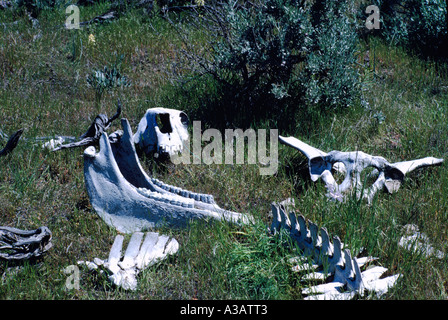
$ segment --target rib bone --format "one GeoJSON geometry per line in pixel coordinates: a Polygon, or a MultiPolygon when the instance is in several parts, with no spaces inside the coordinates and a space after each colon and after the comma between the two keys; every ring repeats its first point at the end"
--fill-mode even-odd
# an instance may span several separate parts
{"type": "Polygon", "coordinates": [[[363,296],[366,291],[373,292],[380,296],[387,292],[390,287],[394,286],[400,275],[395,275],[381,279],[379,278],[388,270],[381,267],[374,267],[362,272],[360,268],[365,264],[376,259],[372,257],[367,257],[359,259],[352,257],[349,249],[345,248],[337,236],[333,236],[333,243],[330,242],[330,236],[325,228],[319,228],[313,223],[307,220],[301,215],[297,216],[291,211],[288,216],[283,208],[277,204],[272,203],[273,220],[271,226],[271,232],[274,234],[282,229],[287,231],[300,249],[302,250],[304,256],[310,258],[312,266],[308,265],[300,265],[292,268],[296,271],[314,270],[304,277],[304,280],[310,280],[316,279],[325,280],[332,278],[332,282],[312,286],[303,290],[302,294],[307,295],[306,299],[351,299],[357,294],[363,296]],[[284,223],[291,220],[290,224],[284,223]],[[316,272],[315,269],[321,269],[316,272]]]}

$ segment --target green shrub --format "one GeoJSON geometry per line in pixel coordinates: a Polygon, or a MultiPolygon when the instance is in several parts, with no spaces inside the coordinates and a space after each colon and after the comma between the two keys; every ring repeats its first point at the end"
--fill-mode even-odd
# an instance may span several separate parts
{"type": "Polygon", "coordinates": [[[161,8],[166,7],[182,6],[191,5],[192,1],[190,0],[156,0],[157,5],[161,8]]]}
{"type": "Polygon", "coordinates": [[[106,66],[101,70],[94,70],[88,75],[86,80],[89,86],[95,90],[96,102],[99,103],[104,92],[111,90],[118,87],[129,87],[131,84],[129,79],[125,76],[121,74],[120,69],[121,62],[123,58],[121,54],[111,68],[106,66]]]}
{"type": "Polygon", "coordinates": [[[426,56],[447,57],[446,49],[448,44],[447,2],[443,0],[375,0],[380,9],[382,20],[381,32],[384,37],[396,45],[401,45],[405,46],[419,54],[426,56]]]}
{"type": "Polygon", "coordinates": [[[358,40],[355,25],[348,15],[348,11],[349,7],[346,1],[316,1],[315,6],[312,11],[313,19],[313,41],[306,60],[305,72],[302,78],[302,84],[306,90],[306,102],[317,104],[324,108],[347,107],[353,104],[359,93],[360,85],[358,71],[355,66],[357,57],[356,56],[358,40]]]}
{"type": "Polygon", "coordinates": [[[357,37],[355,25],[348,17],[348,1],[318,0],[311,5],[309,1],[291,0],[262,0],[239,5],[237,1],[229,1],[200,13],[206,15],[203,21],[213,21],[219,36],[211,45],[212,53],[208,60],[200,64],[216,81],[217,99],[212,102],[212,110],[219,113],[226,120],[224,125],[249,126],[255,121],[269,119],[278,123],[291,122],[293,114],[300,108],[324,110],[342,108],[354,104],[359,94],[360,81],[356,66],[356,53],[357,37]]]}

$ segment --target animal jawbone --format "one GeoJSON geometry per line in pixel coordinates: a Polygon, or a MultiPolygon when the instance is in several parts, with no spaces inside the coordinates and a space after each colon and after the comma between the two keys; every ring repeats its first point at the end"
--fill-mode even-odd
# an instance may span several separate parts
{"type": "Polygon", "coordinates": [[[140,164],[133,141],[131,129],[127,119],[121,119],[123,130],[121,136],[112,143],[106,133],[101,136],[99,146],[99,152],[92,146],[87,148],[84,152],[84,172],[86,188],[93,208],[104,221],[121,232],[130,233],[165,225],[181,227],[186,225],[191,219],[210,219],[223,220],[235,223],[247,223],[253,220],[248,215],[230,211],[220,208],[216,203],[211,195],[192,192],[162,182],[147,175],[140,164]]]}

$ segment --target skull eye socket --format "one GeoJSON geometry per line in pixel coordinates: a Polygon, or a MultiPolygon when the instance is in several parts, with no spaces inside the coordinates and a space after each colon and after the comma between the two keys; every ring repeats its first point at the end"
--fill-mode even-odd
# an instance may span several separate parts
{"type": "Polygon", "coordinates": [[[181,111],[179,115],[181,123],[186,127],[188,127],[189,123],[189,119],[186,113],[182,112],[181,111]]]}
{"type": "Polygon", "coordinates": [[[395,180],[403,180],[404,178],[404,174],[399,170],[395,168],[388,166],[385,170],[386,179],[387,178],[395,180]]]}
{"type": "Polygon", "coordinates": [[[168,113],[161,113],[156,115],[156,121],[161,133],[171,133],[173,130],[170,121],[170,114],[168,113]]]}

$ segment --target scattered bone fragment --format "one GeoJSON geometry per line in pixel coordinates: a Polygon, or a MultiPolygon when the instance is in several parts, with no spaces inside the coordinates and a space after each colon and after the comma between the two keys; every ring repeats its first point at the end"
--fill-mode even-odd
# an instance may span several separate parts
{"type": "Polygon", "coordinates": [[[430,244],[430,240],[426,234],[420,232],[417,226],[412,224],[408,224],[403,227],[404,235],[400,238],[399,245],[407,250],[412,251],[418,254],[422,254],[427,257],[434,256],[440,259],[444,258],[445,254],[441,251],[436,249],[430,244]]]}
{"type": "Polygon", "coordinates": [[[111,125],[113,121],[119,117],[122,109],[120,100],[118,100],[117,110],[115,114],[110,118],[105,114],[100,114],[96,116],[93,122],[85,133],[81,135],[78,141],[72,142],[65,144],[64,143],[67,139],[61,136],[56,137],[47,142],[42,145],[42,147],[47,148],[53,151],[56,151],[69,148],[82,147],[97,145],[100,138],[103,133],[107,131],[111,125]]]}
{"type": "Polygon", "coordinates": [[[20,138],[23,132],[23,129],[20,129],[10,136],[4,148],[0,150],[0,157],[3,156],[5,156],[13,151],[17,145],[20,138]]]}

